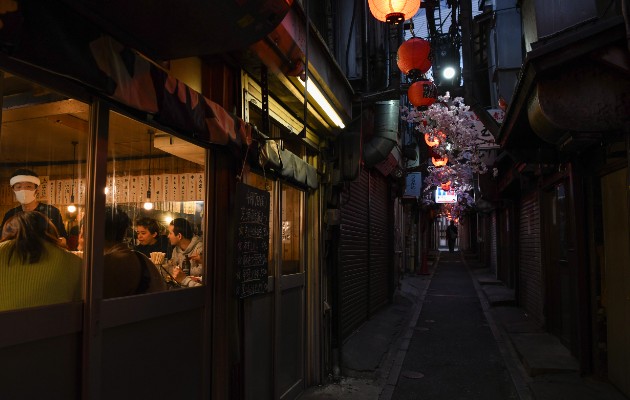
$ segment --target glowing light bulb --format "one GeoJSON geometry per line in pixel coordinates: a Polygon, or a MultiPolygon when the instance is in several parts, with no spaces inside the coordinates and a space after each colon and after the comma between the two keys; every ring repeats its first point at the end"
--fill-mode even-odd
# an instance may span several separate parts
{"type": "Polygon", "coordinates": [[[444,78],[448,79],[452,79],[455,75],[455,70],[454,68],[449,66],[445,68],[442,74],[444,78]]]}

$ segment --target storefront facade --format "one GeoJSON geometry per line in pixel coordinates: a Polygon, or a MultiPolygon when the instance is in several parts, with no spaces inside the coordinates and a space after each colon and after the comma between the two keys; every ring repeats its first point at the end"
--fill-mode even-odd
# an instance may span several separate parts
{"type": "MultiPolygon", "coordinates": [[[[322,343],[327,339],[322,321],[324,296],[320,249],[322,198],[319,188],[322,163],[318,152],[322,138],[332,134],[332,122],[309,102],[308,117],[313,125],[306,128],[294,111],[274,100],[275,92],[241,66],[217,58],[203,59],[192,57],[155,64],[124,43],[110,37],[71,7],[32,6],[17,9],[23,23],[17,31],[4,31],[5,49],[0,57],[3,105],[0,138],[1,179],[0,210],[4,213],[17,205],[8,181],[17,168],[29,168],[39,175],[38,200],[60,209],[70,244],[82,225],[85,237],[80,301],[0,312],[0,323],[15,329],[6,330],[0,342],[3,368],[10,372],[0,380],[7,398],[103,399],[108,398],[245,398],[294,399],[307,385],[322,382],[322,343]],[[203,285],[126,297],[104,298],[103,284],[108,268],[104,263],[104,214],[113,208],[125,213],[132,222],[143,216],[158,220],[165,233],[174,218],[186,219],[203,244],[203,272],[195,278],[203,285]],[[269,249],[264,290],[250,296],[239,296],[236,283],[238,250],[234,245],[237,186],[245,184],[269,194],[269,249]],[[55,59],[37,58],[37,51],[23,47],[45,36],[44,28],[54,23],[59,14],[74,15],[76,24],[61,33],[79,38],[75,41],[42,41],[60,54],[55,59]],[[66,211],[75,204],[77,211],[66,211]]],[[[274,17],[279,24],[284,14],[297,19],[302,15],[283,0],[274,17]]],[[[325,62],[311,49],[313,71],[325,62]]],[[[274,68],[273,62],[261,55],[255,62],[274,68]]],[[[135,241],[132,224],[125,240],[132,247],[135,241]]],[[[318,85],[326,85],[328,76],[315,76],[318,85]]],[[[349,99],[350,87],[343,87],[338,92],[349,99]]]]}

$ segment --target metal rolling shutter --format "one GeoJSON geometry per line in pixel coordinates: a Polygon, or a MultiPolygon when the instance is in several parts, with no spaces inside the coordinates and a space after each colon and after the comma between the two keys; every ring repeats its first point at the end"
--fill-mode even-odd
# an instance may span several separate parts
{"type": "Polygon", "coordinates": [[[369,280],[368,269],[368,207],[369,193],[368,189],[369,175],[366,170],[361,170],[359,178],[350,184],[348,189],[342,195],[340,211],[341,219],[340,227],[339,260],[339,267],[341,271],[340,294],[341,331],[342,340],[348,337],[368,316],[368,284],[369,280]]]}
{"type": "Polygon", "coordinates": [[[529,314],[535,321],[542,325],[544,320],[543,306],[542,265],[541,257],[540,212],[540,207],[537,192],[524,198],[521,203],[521,207],[519,229],[519,303],[529,314]]]}
{"type": "Polygon", "coordinates": [[[377,171],[373,171],[370,176],[370,203],[369,211],[370,223],[369,236],[370,242],[369,257],[370,279],[369,286],[370,292],[369,309],[371,315],[388,302],[388,267],[391,260],[391,256],[389,248],[390,243],[388,232],[388,214],[389,210],[388,203],[388,186],[386,178],[377,171]]]}

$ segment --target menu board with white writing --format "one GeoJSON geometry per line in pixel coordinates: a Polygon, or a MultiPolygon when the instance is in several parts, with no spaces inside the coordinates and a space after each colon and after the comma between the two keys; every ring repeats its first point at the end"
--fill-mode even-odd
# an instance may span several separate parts
{"type": "Polygon", "coordinates": [[[236,198],[234,254],[236,277],[236,293],[238,297],[243,298],[259,293],[265,293],[267,289],[269,240],[269,223],[270,193],[241,183],[237,183],[236,198]]]}

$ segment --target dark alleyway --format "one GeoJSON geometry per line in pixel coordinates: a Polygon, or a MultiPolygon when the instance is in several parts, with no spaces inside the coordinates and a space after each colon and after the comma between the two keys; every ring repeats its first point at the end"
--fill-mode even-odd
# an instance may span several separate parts
{"type": "Polygon", "coordinates": [[[412,400],[473,400],[482,399],[510,400],[627,400],[611,384],[579,376],[576,361],[554,337],[534,326],[523,311],[514,304],[513,291],[499,284],[477,261],[458,252],[451,254],[444,250],[436,253],[428,275],[409,274],[402,279],[394,303],[382,310],[357,330],[343,345],[343,378],[337,383],[308,388],[299,400],[412,400]]]}
{"type": "Polygon", "coordinates": [[[495,339],[485,317],[470,275],[458,252],[454,253],[442,252],[439,265],[434,274],[413,334],[392,399],[449,399],[492,399],[501,400],[518,398],[495,339]]]}

